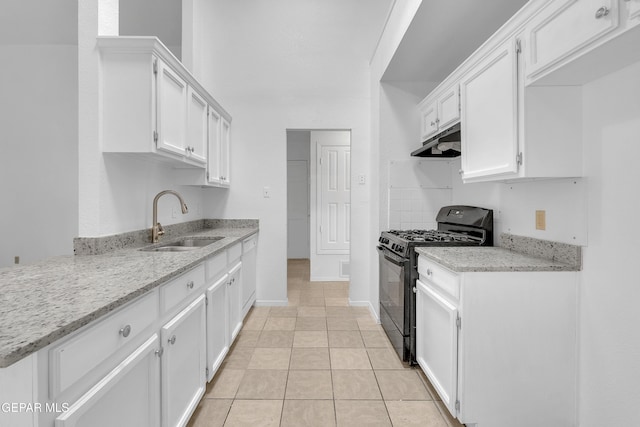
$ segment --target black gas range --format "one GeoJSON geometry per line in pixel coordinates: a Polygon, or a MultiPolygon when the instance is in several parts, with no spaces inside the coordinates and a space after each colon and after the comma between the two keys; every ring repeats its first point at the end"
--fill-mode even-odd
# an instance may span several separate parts
{"type": "Polygon", "coordinates": [[[379,294],[380,302],[380,315],[382,326],[401,359],[411,364],[415,364],[415,295],[413,291],[417,277],[417,255],[414,248],[424,246],[493,246],[493,210],[470,206],[456,205],[442,207],[436,217],[438,228],[434,230],[392,230],[382,232],[378,240],[379,244],[377,248],[380,256],[379,294]]]}

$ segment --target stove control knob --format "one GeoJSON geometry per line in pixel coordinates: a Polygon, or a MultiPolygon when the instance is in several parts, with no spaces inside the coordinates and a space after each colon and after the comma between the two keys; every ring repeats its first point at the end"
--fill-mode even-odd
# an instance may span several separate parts
{"type": "Polygon", "coordinates": [[[386,244],[389,243],[389,239],[387,238],[383,238],[382,241],[382,243],[386,244]]]}
{"type": "Polygon", "coordinates": [[[399,252],[404,252],[405,248],[402,246],[398,246],[397,249],[399,252]]]}

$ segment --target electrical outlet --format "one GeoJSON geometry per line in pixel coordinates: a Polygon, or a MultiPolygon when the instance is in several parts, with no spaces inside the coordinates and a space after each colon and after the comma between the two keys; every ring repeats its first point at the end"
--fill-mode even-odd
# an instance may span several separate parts
{"type": "Polygon", "coordinates": [[[14,256],[14,264],[19,264],[20,262],[20,256],[14,256]]]}
{"type": "Polygon", "coordinates": [[[535,215],[535,225],[537,230],[545,230],[546,228],[546,211],[544,210],[536,210],[535,215]]]}
{"type": "Polygon", "coordinates": [[[270,198],[270,187],[266,186],[264,187],[263,188],[263,197],[266,198],[270,198]]]}
{"type": "Polygon", "coordinates": [[[366,178],[364,174],[360,174],[359,176],[358,174],[358,182],[360,185],[364,185],[366,182],[366,178]]]}

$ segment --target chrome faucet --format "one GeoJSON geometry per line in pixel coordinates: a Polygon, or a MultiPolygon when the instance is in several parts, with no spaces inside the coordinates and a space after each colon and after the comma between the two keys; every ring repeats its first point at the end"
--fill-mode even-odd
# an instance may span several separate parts
{"type": "Polygon", "coordinates": [[[181,210],[183,214],[188,213],[188,209],[186,204],[180,195],[176,191],[170,190],[164,190],[156,195],[153,201],[153,213],[151,235],[151,239],[152,243],[157,243],[159,239],[159,236],[164,234],[164,230],[160,223],[157,220],[157,207],[158,201],[160,197],[166,194],[172,194],[176,196],[179,200],[181,205],[181,210]]]}

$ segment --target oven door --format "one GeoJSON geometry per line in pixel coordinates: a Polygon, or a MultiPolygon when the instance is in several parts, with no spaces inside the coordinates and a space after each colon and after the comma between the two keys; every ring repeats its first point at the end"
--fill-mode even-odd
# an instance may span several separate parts
{"type": "Polygon", "coordinates": [[[380,317],[383,328],[402,361],[410,362],[410,353],[411,311],[407,303],[406,298],[411,296],[407,292],[411,292],[407,287],[410,283],[410,277],[409,260],[398,255],[383,247],[377,247],[379,254],[379,283],[380,317]]]}

